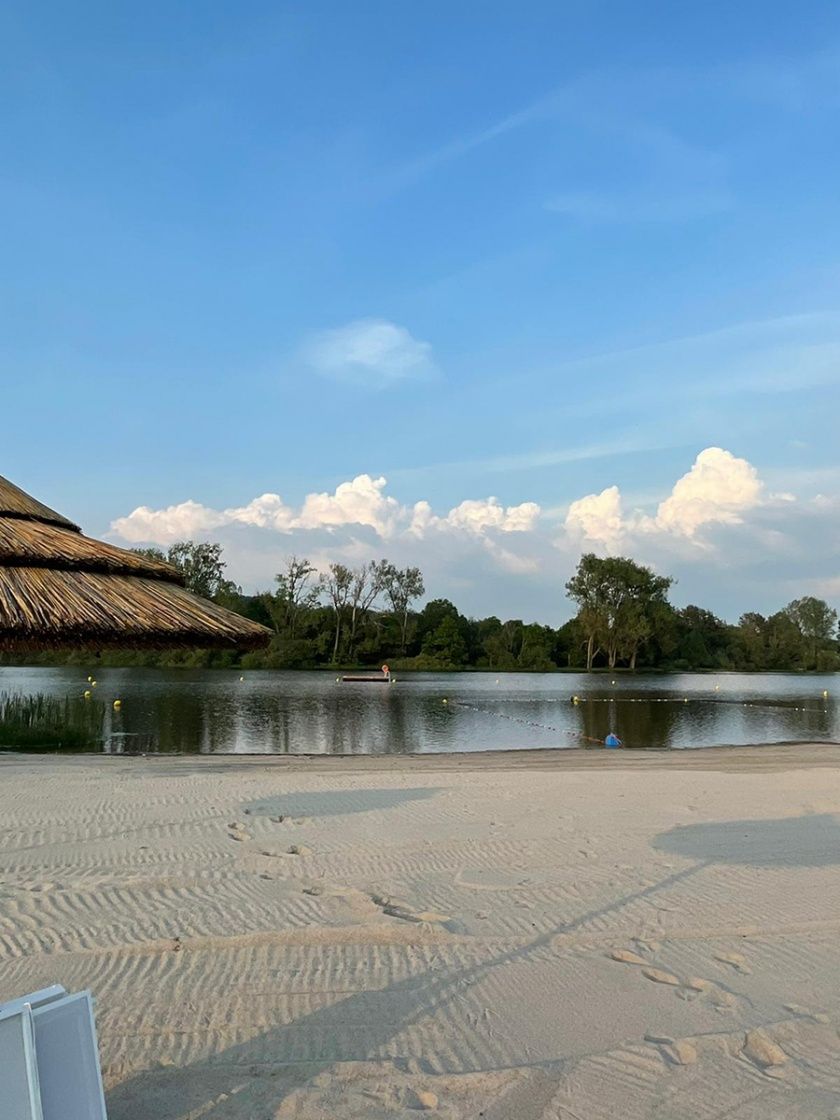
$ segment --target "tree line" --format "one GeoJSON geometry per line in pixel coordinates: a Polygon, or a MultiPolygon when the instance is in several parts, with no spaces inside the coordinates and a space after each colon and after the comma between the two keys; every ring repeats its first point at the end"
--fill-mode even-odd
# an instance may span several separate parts
{"type": "MultiPolygon", "coordinates": [[[[419,567],[400,568],[385,559],[352,566],[334,562],[321,571],[306,558],[290,556],[268,590],[249,596],[227,578],[222,549],[217,543],[178,542],[165,553],[156,548],[135,551],[170,562],[182,572],[187,588],[270,628],[274,634],[267,649],[243,654],[200,651],[103,653],[102,660],[112,664],[237,666],[256,668],[378,667],[386,661],[393,669],[527,671],[570,669],[745,670],[836,670],[840,665],[836,611],[820,598],[800,597],[770,616],[748,611],[733,625],[697,605],[676,608],[667,598],[674,581],[626,557],[582,556],[565,589],[576,610],[575,616],[558,628],[516,619],[466,617],[449,599],[437,598],[418,606],[426,591],[419,567]]],[[[84,662],[84,654],[58,655],[40,654],[39,662],[84,662]]]]}

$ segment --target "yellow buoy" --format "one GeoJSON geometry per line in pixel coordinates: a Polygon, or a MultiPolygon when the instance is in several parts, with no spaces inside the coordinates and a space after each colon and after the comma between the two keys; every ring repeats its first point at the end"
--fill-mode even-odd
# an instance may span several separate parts
{"type": "Polygon", "coordinates": [[[448,701],[445,697],[442,701],[442,702],[444,705],[448,704],[448,701]]]}
{"type": "Polygon", "coordinates": [[[244,677],[242,676],[239,677],[240,682],[244,681],[244,677]]]}
{"type": "Polygon", "coordinates": [[[823,697],[826,698],[828,697],[828,690],[823,690],[823,697]]]}
{"type": "Polygon", "coordinates": [[[84,698],[86,699],[90,699],[91,697],[91,691],[89,690],[85,690],[84,694],[84,698]]]}
{"type": "Polygon", "coordinates": [[[612,680],[611,683],[613,685],[617,684],[616,683],[616,680],[612,680]]]}
{"type": "Polygon", "coordinates": [[[116,699],[113,701],[113,705],[114,709],[120,709],[121,707],[121,703],[122,703],[120,699],[116,699]]]}
{"type": "Polygon", "coordinates": [[[88,683],[91,683],[93,680],[92,676],[89,675],[87,679],[88,683]]]}
{"type": "Polygon", "coordinates": [[[96,687],[97,685],[97,681],[95,680],[93,680],[90,682],[92,687],[96,687]]]}

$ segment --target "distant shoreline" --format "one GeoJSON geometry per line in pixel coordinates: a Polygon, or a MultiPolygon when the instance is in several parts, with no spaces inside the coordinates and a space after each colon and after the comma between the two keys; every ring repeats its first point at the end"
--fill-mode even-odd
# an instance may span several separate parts
{"type": "MultiPolygon", "coordinates": [[[[637,669],[596,667],[589,671],[582,667],[557,667],[550,669],[516,668],[500,669],[473,666],[428,668],[392,668],[392,675],[395,680],[401,677],[425,674],[480,674],[500,676],[517,675],[581,675],[589,677],[622,677],[630,679],[647,676],[660,676],[665,677],[690,675],[705,676],[788,676],[819,677],[840,675],[840,670],[803,669],[799,668],[777,669],[723,669],[701,668],[682,669],[647,667],[637,669]]],[[[239,666],[211,665],[205,666],[170,665],[134,665],[112,664],[105,660],[94,658],[90,660],[50,664],[19,661],[0,664],[0,674],[5,669],[115,669],[136,671],[192,672],[196,671],[227,672],[239,674],[252,673],[318,673],[328,675],[340,673],[358,673],[376,675],[380,670],[378,666],[352,664],[331,666],[318,665],[275,668],[271,667],[250,668],[239,666]]]]}

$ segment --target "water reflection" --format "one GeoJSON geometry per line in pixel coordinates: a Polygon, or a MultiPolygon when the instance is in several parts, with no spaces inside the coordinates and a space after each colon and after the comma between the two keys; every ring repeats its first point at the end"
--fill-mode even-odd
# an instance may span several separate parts
{"type": "MultiPolygon", "coordinates": [[[[795,675],[697,675],[620,677],[614,686],[603,677],[574,674],[417,674],[388,687],[338,683],[331,674],[117,669],[99,669],[97,699],[105,702],[104,749],[111,752],[386,754],[582,746],[599,744],[614,729],[629,747],[697,747],[709,745],[838,738],[835,677],[795,675]],[[118,696],[123,704],[115,711],[111,701],[118,696]]],[[[84,692],[87,669],[8,669],[0,669],[0,690],[21,695],[76,696],[84,692]]]]}

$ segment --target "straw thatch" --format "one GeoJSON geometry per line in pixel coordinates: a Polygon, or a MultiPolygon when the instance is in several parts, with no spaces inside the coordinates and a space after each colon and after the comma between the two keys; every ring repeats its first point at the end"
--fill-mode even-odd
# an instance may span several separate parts
{"type": "Polygon", "coordinates": [[[269,643],[270,630],[185,590],[181,573],[172,566],[84,536],[77,526],[0,476],[0,651],[74,646],[152,648],[195,646],[218,648],[258,648],[269,643]]]}

